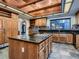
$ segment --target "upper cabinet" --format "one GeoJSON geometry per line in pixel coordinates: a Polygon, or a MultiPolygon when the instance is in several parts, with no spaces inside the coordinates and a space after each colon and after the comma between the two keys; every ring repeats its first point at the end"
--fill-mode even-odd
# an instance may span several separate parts
{"type": "Polygon", "coordinates": [[[7,17],[0,16],[0,44],[5,44],[3,43],[8,42],[8,37],[15,36],[19,35],[18,34],[18,15],[14,14],[11,14],[11,18],[7,18],[7,17]]]}
{"type": "Polygon", "coordinates": [[[35,26],[46,26],[46,22],[47,22],[46,18],[39,18],[41,19],[36,19],[35,22],[35,26]]]}
{"type": "Polygon", "coordinates": [[[18,34],[18,15],[12,14],[12,18],[13,19],[9,20],[9,24],[8,24],[11,36],[17,36],[18,34]]]}

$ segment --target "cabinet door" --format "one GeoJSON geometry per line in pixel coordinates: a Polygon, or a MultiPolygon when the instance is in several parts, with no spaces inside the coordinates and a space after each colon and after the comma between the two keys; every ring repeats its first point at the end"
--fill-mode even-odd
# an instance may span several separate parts
{"type": "Polygon", "coordinates": [[[73,43],[73,35],[71,34],[67,34],[67,43],[73,43]]]}
{"type": "Polygon", "coordinates": [[[4,34],[3,24],[3,20],[0,19],[0,44],[1,44],[5,43],[4,34]]]}
{"type": "MultiPolygon", "coordinates": [[[[25,43],[23,43],[23,42],[10,39],[9,42],[10,45],[9,48],[10,46],[9,51],[9,58],[12,59],[28,59],[28,56],[27,53],[28,55],[27,51],[29,50],[25,49],[25,43]],[[23,50],[22,51],[22,49],[23,49],[23,50]]],[[[27,46],[27,45],[26,44],[26,46],[27,46]]]]}
{"type": "Polygon", "coordinates": [[[5,42],[4,35],[3,31],[0,31],[0,44],[6,43],[5,42]]]}
{"type": "Polygon", "coordinates": [[[49,45],[47,43],[45,50],[46,48],[46,55],[45,53],[46,57],[45,59],[48,59],[49,51],[49,45]]]}
{"type": "Polygon", "coordinates": [[[79,35],[76,35],[76,48],[79,48],[79,35]]]}
{"type": "Polygon", "coordinates": [[[46,26],[46,18],[43,18],[35,20],[35,26],[46,26]]]}
{"type": "Polygon", "coordinates": [[[9,23],[9,28],[11,36],[17,36],[18,34],[18,20],[10,20],[9,23]]]}
{"type": "Polygon", "coordinates": [[[52,35],[52,41],[55,42],[59,42],[59,34],[55,33],[52,35]]]}
{"type": "Polygon", "coordinates": [[[45,48],[42,48],[39,53],[39,59],[45,59],[45,48]]]}
{"type": "Polygon", "coordinates": [[[52,37],[53,36],[49,37],[49,54],[52,53],[52,37]]]}

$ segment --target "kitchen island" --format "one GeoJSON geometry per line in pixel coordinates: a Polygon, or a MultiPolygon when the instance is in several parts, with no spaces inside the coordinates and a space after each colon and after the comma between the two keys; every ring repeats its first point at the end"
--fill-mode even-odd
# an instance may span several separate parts
{"type": "Polygon", "coordinates": [[[48,57],[52,51],[52,40],[51,42],[52,38],[51,34],[38,34],[36,35],[31,36],[25,37],[27,36],[22,36],[10,37],[9,40],[9,52],[10,54],[9,55],[10,59],[48,59],[48,57]]]}

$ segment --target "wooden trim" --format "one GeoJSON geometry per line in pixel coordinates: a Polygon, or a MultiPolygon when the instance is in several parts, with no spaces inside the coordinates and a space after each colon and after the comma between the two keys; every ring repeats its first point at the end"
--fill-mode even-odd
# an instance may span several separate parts
{"type": "Polygon", "coordinates": [[[11,18],[11,12],[8,11],[3,9],[0,9],[0,16],[8,17],[11,18]]]}
{"type": "Polygon", "coordinates": [[[45,18],[47,19],[47,17],[41,17],[37,18],[30,19],[33,20],[45,18]]]}
{"type": "Polygon", "coordinates": [[[30,13],[41,10],[50,8],[55,7],[61,5],[61,3],[57,3],[57,4],[49,6],[48,6],[38,9],[27,12],[30,13]]]}

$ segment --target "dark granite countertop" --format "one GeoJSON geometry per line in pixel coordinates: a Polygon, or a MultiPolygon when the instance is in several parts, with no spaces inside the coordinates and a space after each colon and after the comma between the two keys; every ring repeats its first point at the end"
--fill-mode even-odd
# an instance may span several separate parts
{"type": "Polygon", "coordinates": [[[52,35],[53,34],[35,34],[37,35],[31,36],[19,35],[18,36],[10,37],[8,38],[15,40],[17,40],[26,42],[35,43],[40,43],[47,39],[48,37],[52,35]]]}
{"type": "Polygon", "coordinates": [[[40,29],[39,32],[57,32],[68,33],[74,33],[79,34],[79,29],[40,29]]]}

